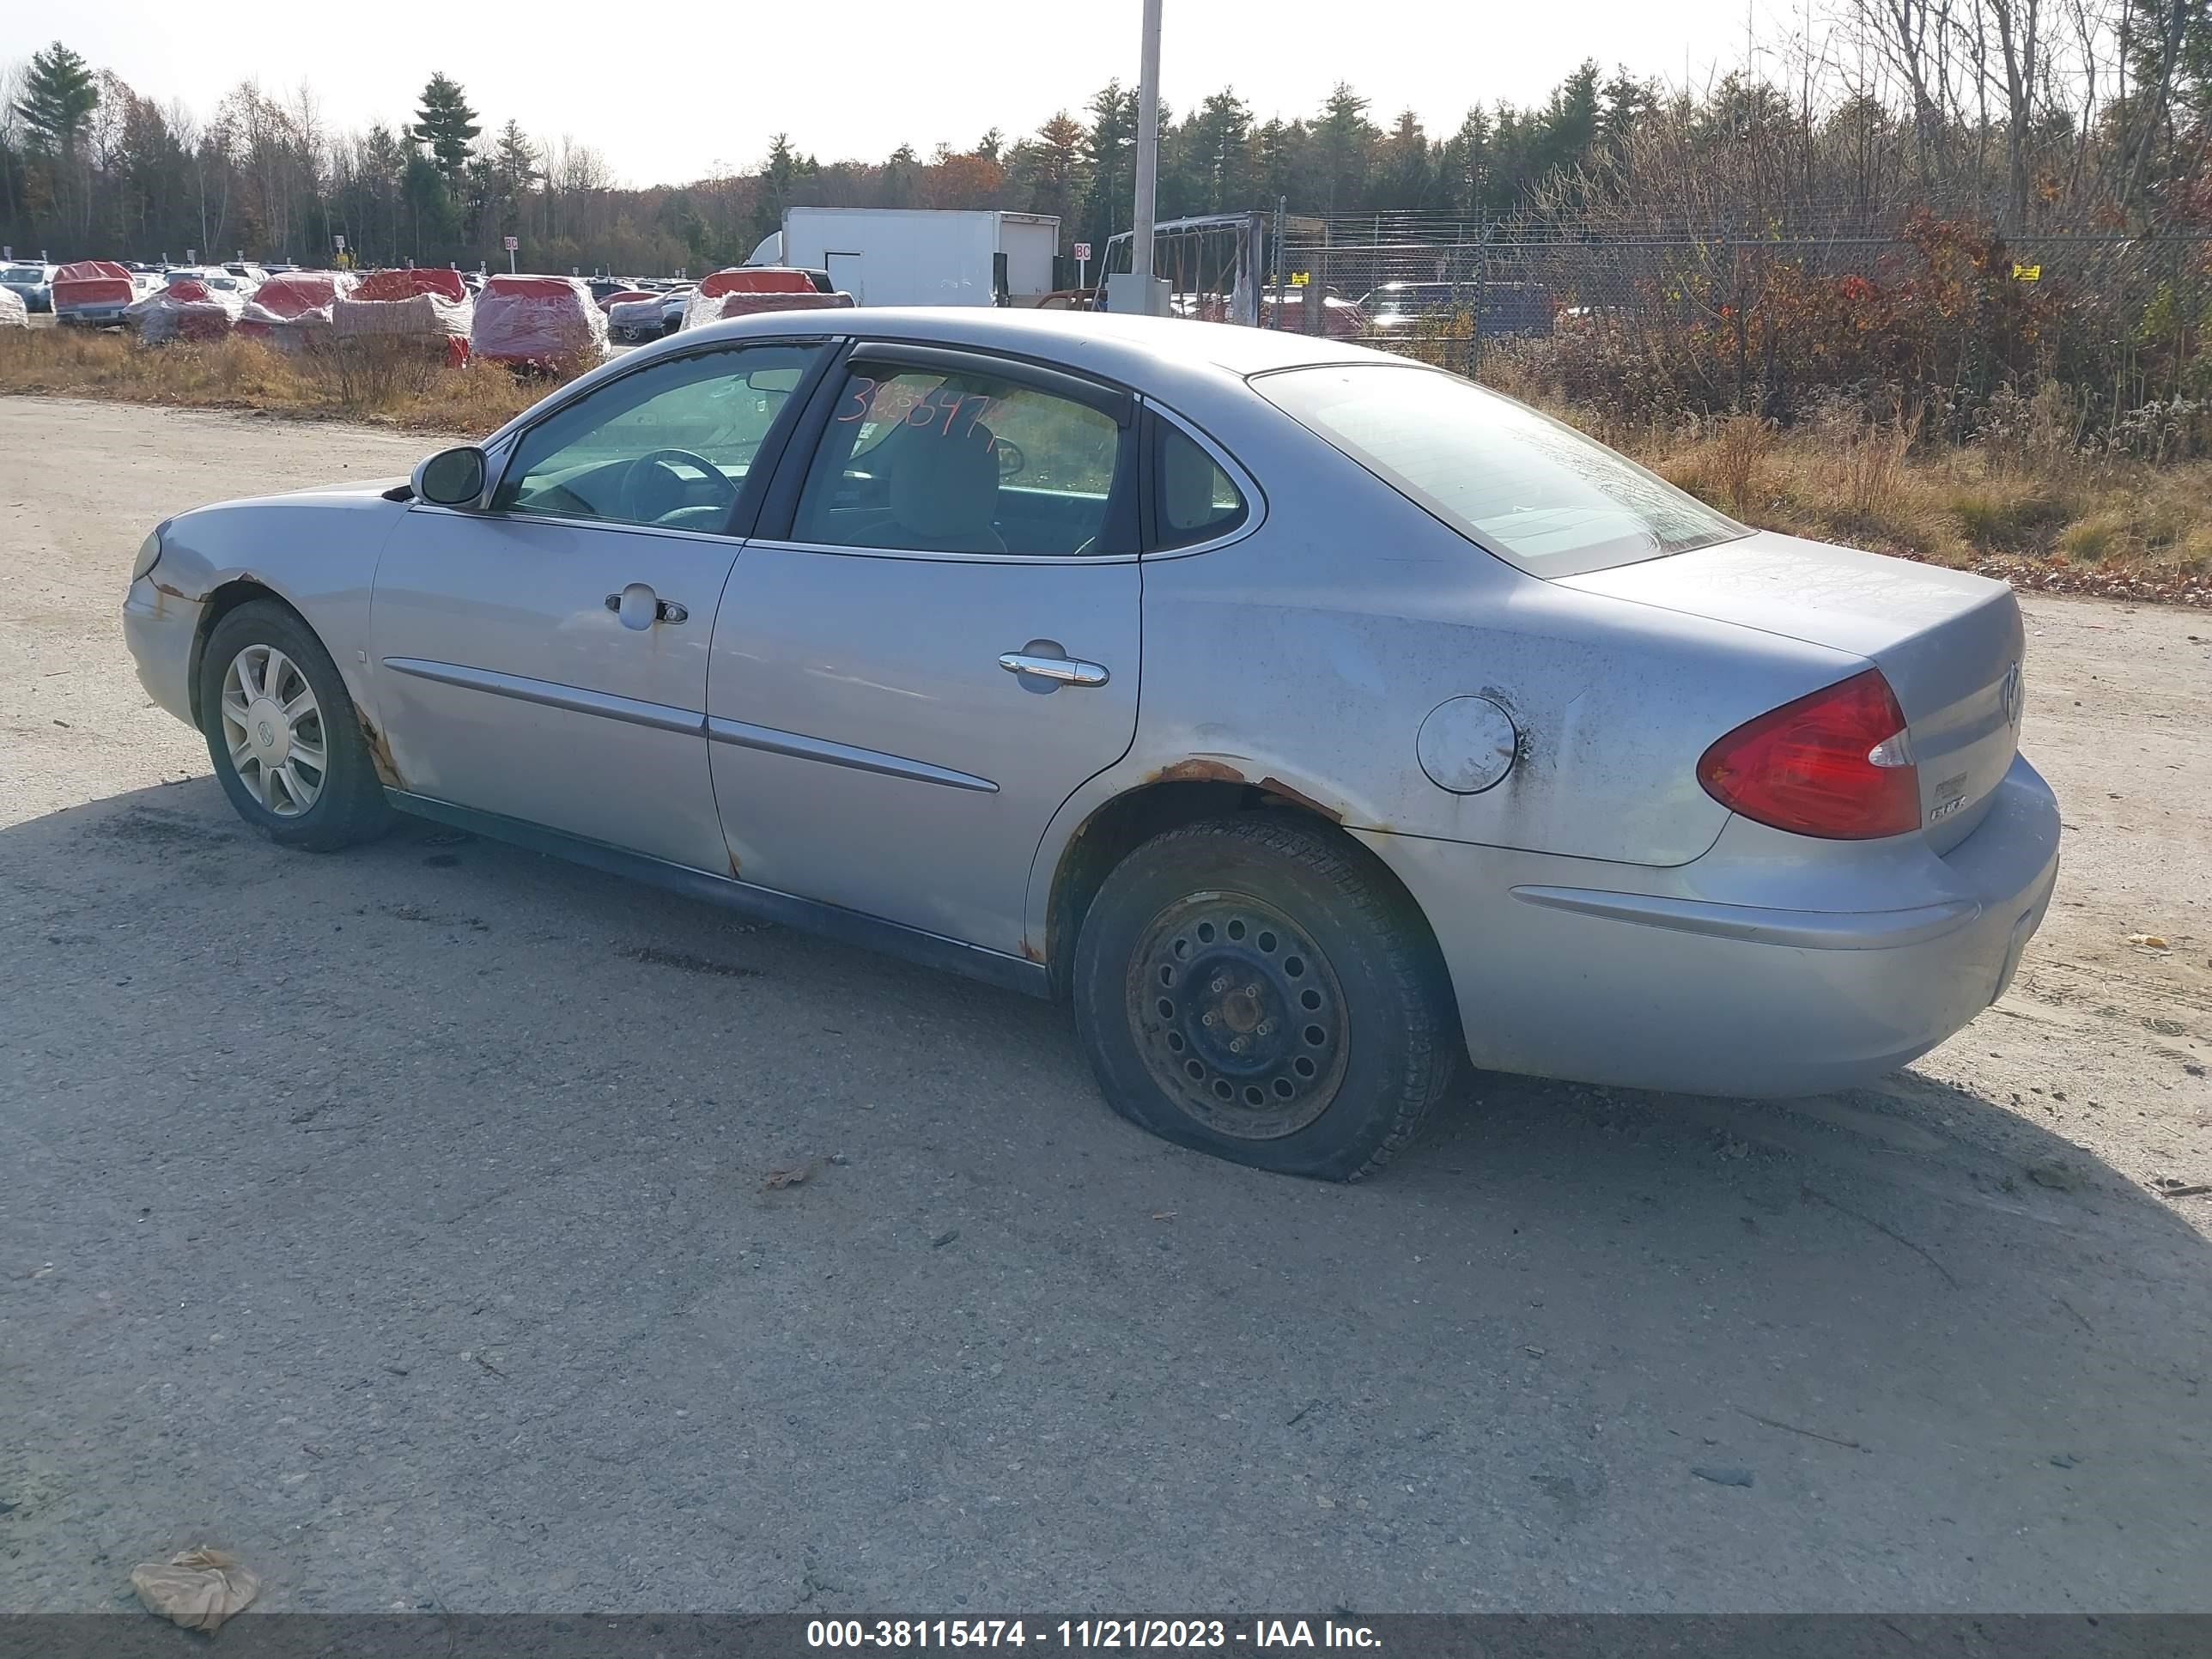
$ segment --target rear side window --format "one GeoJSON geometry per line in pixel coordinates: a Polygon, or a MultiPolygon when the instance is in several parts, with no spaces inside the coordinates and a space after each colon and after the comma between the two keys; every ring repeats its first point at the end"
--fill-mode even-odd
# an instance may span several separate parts
{"type": "Polygon", "coordinates": [[[811,544],[964,554],[1066,556],[1097,552],[1107,534],[1123,437],[1113,416],[1033,386],[985,372],[903,369],[890,373],[849,372],[799,501],[793,538],[811,544]]]}
{"type": "Polygon", "coordinates": [[[1182,430],[1164,420],[1158,422],[1155,471],[1156,550],[1194,545],[1229,533],[1244,522],[1249,509],[1233,480],[1204,448],[1182,430]]]}
{"type": "Polygon", "coordinates": [[[1290,416],[1471,541],[1533,575],[1556,577],[1613,567],[1740,538],[1749,531],[1611,449],[1564,424],[1455,375],[1425,368],[1360,364],[1318,367],[1258,375],[1253,387],[1290,416]]]}

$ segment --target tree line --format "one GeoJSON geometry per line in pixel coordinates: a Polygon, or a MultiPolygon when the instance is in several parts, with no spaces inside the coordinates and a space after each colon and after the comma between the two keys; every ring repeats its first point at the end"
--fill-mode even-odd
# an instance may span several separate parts
{"type": "MultiPolygon", "coordinates": [[[[1163,217],[1282,207],[1342,238],[1407,214],[1480,229],[1512,221],[1556,234],[1895,226],[1925,206],[2021,234],[2057,226],[2125,229],[2212,223],[2212,0],[1833,0],[1783,33],[1747,42],[1742,63],[1698,84],[1669,83],[1585,63],[1540,100],[1471,108],[1449,132],[1431,132],[1411,109],[1382,119],[1368,97],[1340,84],[1310,117],[1265,117],[1230,88],[1163,118],[1158,211],[1163,217]]],[[[149,99],[58,42],[0,73],[0,241],[58,257],[227,255],[320,263],[340,235],[363,263],[499,263],[502,237],[520,238],[527,265],[657,274],[740,260],[792,205],[999,208],[1057,215],[1066,240],[1101,245],[1130,222],[1137,94],[1117,81],[1019,138],[992,129],[967,146],[902,147],[880,160],[822,160],[778,135],[757,167],[648,187],[622,186],[588,143],[529,136],[511,118],[491,131],[455,79],[432,75],[408,119],[334,131],[310,86],[281,95],[243,82],[205,112],[149,99]]]]}

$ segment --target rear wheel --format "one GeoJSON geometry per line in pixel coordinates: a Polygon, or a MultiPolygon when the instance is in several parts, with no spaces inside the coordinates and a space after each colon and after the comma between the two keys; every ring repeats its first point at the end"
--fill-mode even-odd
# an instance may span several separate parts
{"type": "Polygon", "coordinates": [[[1109,1102],[1127,1117],[1165,1138],[1258,1168],[1326,1179],[1352,1180],[1380,1168],[1413,1134],[1457,1075],[1461,1038],[1447,977],[1423,919],[1356,848],[1292,817],[1268,814],[1205,822],[1168,831],[1137,848],[1108,878],[1085,918],[1074,956],[1074,994],[1079,1028],[1109,1102]]]}
{"type": "Polygon", "coordinates": [[[334,850],[372,838],[389,827],[391,817],[354,703],[325,649],[296,614],[273,601],[255,601],[224,614],[209,636],[201,666],[200,717],[216,775],[238,813],[280,844],[316,851],[334,850]]]}

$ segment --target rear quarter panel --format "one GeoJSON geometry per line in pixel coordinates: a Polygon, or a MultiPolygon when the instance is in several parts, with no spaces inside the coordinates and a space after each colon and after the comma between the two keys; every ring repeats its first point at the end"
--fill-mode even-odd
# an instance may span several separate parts
{"type": "Polygon", "coordinates": [[[1127,757],[1082,788],[1051,824],[1031,890],[1032,920],[1042,920],[1057,860],[1091,814],[1115,797],[1164,777],[1244,782],[1310,807],[1349,828],[1650,867],[1687,865],[1711,848],[1730,816],[1697,784],[1695,763],[1712,740],[1750,717],[1852,672],[1857,659],[1832,647],[1575,591],[1527,575],[1480,550],[1255,398],[1245,409],[1226,400],[1200,422],[1259,480],[1267,495],[1265,522],[1245,538],[1197,554],[1155,556],[1144,561],[1144,688],[1136,738],[1127,757]],[[1510,712],[1520,737],[1516,758],[1504,780],[1482,793],[1455,794],[1432,783],[1416,757],[1420,724],[1440,702],[1459,696],[1486,696],[1510,712]]]}

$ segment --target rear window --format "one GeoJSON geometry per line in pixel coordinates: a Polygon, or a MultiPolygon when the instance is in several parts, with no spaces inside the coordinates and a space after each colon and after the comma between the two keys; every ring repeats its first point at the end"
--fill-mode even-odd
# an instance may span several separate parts
{"type": "Polygon", "coordinates": [[[1255,376],[1254,388],[1295,419],[1470,540],[1533,575],[1564,576],[1690,550],[1746,536],[1751,532],[1618,453],[1559,422],[1455,375],[1416,366],[1356,364],[1314,367],[1255,376]]]}

